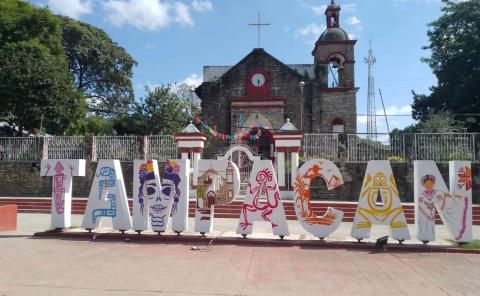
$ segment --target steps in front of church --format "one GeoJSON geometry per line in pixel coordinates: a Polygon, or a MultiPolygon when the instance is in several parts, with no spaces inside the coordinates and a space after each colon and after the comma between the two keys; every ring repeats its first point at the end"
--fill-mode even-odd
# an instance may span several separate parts
{"type": "MultiPolygon", "coordinates": [[[[14,204],[18,206],[18,212],[25,213],[40,213],[49,214],[51,209],[51,198],[0,198],[0,205],[9,205],[14,204]]],[[[344,212],[343,222],[352,222],[354,218],[357,206],[357,202],[321,202],[311,201],[312,211],[318,215],[322,215],[328,207],[332,207],[344,212]]],[[[215,218],[226,218],[239,219],[243,201],[236,201],[226,206],[216,206],[214,212],[215,218]]],[[[83,198],[74,198],[72,202],[72,214],[84,214],[86,206],[87,199],[83,198]]],[[[412,203],[402,203],[408,224],[414,224],[414,207],[412,203]]],[[[292,201],[283,201],[286,216],[288,220],[297,220],[295,213],[295,209],[292,201]]],[[[473,225],[480,225],[480,205],[474,205],[472,213],[473,225]]],[[[191,200],[189,204],[189,216],[194,218],[195,212],[195,201],[191,200]]],[[[442,224],[440,217],[436,214],[436,224],[442,224]]],[[[129,200],[130,210],[133,202],[129,200]]]]}

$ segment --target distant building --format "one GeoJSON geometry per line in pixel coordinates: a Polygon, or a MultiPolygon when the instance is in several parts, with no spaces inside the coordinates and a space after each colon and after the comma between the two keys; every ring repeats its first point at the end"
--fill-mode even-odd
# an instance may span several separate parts
{"type": "Polygon", "coordinates": [[[262,138],[257,142],[259,152],[266,157],[273,157],[273,143],[268,131],[280,129],[288,117],[297,128],[307,133],[356,132],[356,94],[358,90],[354,80],[355,69],[354,48],[357,40],[350,40],[347,32],[340,27],[340,7],[333,0],[325,11],[327,28],[318,39],[312,52],[314,59],[313,64],[301,65],[288,65],[280,61],[261,48],[256,48],[234,66],[204,66],[204,81],[195,91],[202,100],[202,119],[219,132],[232,135],[243,130],[262,130],[262,138]]]}

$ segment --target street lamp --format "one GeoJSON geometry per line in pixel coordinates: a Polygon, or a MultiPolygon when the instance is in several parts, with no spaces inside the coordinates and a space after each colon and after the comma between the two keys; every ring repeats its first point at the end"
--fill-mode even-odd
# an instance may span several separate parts
{"type": "Polygon", "coordinates": [[[300,129],[303,133],[304,114],[304,91],[305,83],[304,81],[300,81],[299,84],[301,95],[300,118],[300,129]]]}

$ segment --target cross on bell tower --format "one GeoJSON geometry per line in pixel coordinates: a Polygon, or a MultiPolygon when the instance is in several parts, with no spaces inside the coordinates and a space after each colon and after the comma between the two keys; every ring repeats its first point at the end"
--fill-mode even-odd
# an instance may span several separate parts
{"type": "Polygon", "coordinates": [[[252,26],[256,26],[257,28],[257,48],[261,48],[260,46],[261,28],[263,26],[268,26],[272,24],[266,23],[261,23],[261,16],[259,12],[258,14],[258,19],[257,23],[251,23],[247,25],[252,26]]]}

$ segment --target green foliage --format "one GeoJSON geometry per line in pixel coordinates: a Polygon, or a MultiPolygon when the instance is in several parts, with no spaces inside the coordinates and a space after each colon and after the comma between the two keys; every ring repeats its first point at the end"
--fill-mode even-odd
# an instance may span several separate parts
{"type": "Polygon", "coordinates": [[[132,134],[139,135],[162,134],[174,134],[179,132],[187,125],[190,118],[189,115],[191,112],[189,104],[172,91],[171,85],[166,86],[156,87],[152,90],[146,87],[147,95],[138,102],[134,102],[131,107],[131,112],[126,115],[120,115],[114,119],[114,128],[118,134],[132,134]]]}
{"type": "Polygon", "coordinates": [[[84,135],[90,136],[97,135],[114,135],[115,133],[113,127],[113,123],[111,119],[107,119],[93,114],[89,114],[86,118],[82,118],[82,119],[78,121],[76,125],[73,125],[68,129],[67,134],[84,135]]]}
{"type": "Polygon", "coordinates": [[[188,107],[187,110],[188,116],[191,118],[195,118],[201,115],[201,100],[196,94],[193,87],[191,85],[183,84],[179,84],[181,85],[176,85],[173,87],[173,91],[178,97],[180,99],[185,102],[188,107]]]}
{"type": "Polygon", "coordinates": [[[461,129],[461,125],[457,122],[454,119],[450,112],[440,111],[441,112],[428,115],[420,122],[411,125],[407,127],[402,130],[396,129],[391,132],[393,133],[450,133],[457,132],[461,129]]]}
{"type": "Polygon", "coordinates": [[[403,157],[399,156],[392,156],[388,157],[388,160],[391,162],[398,162],[400,163],[405,161],[405,159],[403,157]]]}
{"type": "Polygon", "coordinates": [[[25,131],[31,133],[45,132],[52,134],[64,134],[74,123],[85,115],[86,109],[85,101],[82,95],[73,87],[72,78],[68,70],[66,61],[62,47],[59,20],[47,10],[36,8],[29,4],[21,1],[5,0],[0,3],[0,96],[2,100],[0,107],[0,121],[5,121],[19,128],[17,133],[21,135],[25,131]]]}
{"type": "Polygon", "coordinates": [[[480,240],[474,240],[474,241],[464,244],[461,245],[462,248],[467,249],[480,249],[480,240]]]}
{"type": "Polygon", "coordinates": [[[83,92],[90,102],[90,109],[98,114],[108,115],[125,112],[134,99],[134,93],[131,80],[133,74],[132,69],[137,63],[125,50],[116,43],[102,30],[96,27],[63,16],[61,19],[63,43],[70,71],[75,76],[75,84],[78,89],[83,92]]]}
{"type": "MultiPolygon", "coordinates": [[[[431,87],[431,95],[414,94],[413,113],[414,118],[424,121],[429,114],[436,113],[443,110],[449,111],[455,114],[480,114],[480,0],[469,0],[460,2],[448,0],[441,0],[444,4],[443,15],[437,20],[430,24],[428,34],[430,45],[424,48],[432,52],[431,57],[422,59],[431,67],[438,80],[438,84],[431,87]]],[[[471,131],[480,131],[480,116],[456,115],[455,120],[459,121],[471,131]]]]}

